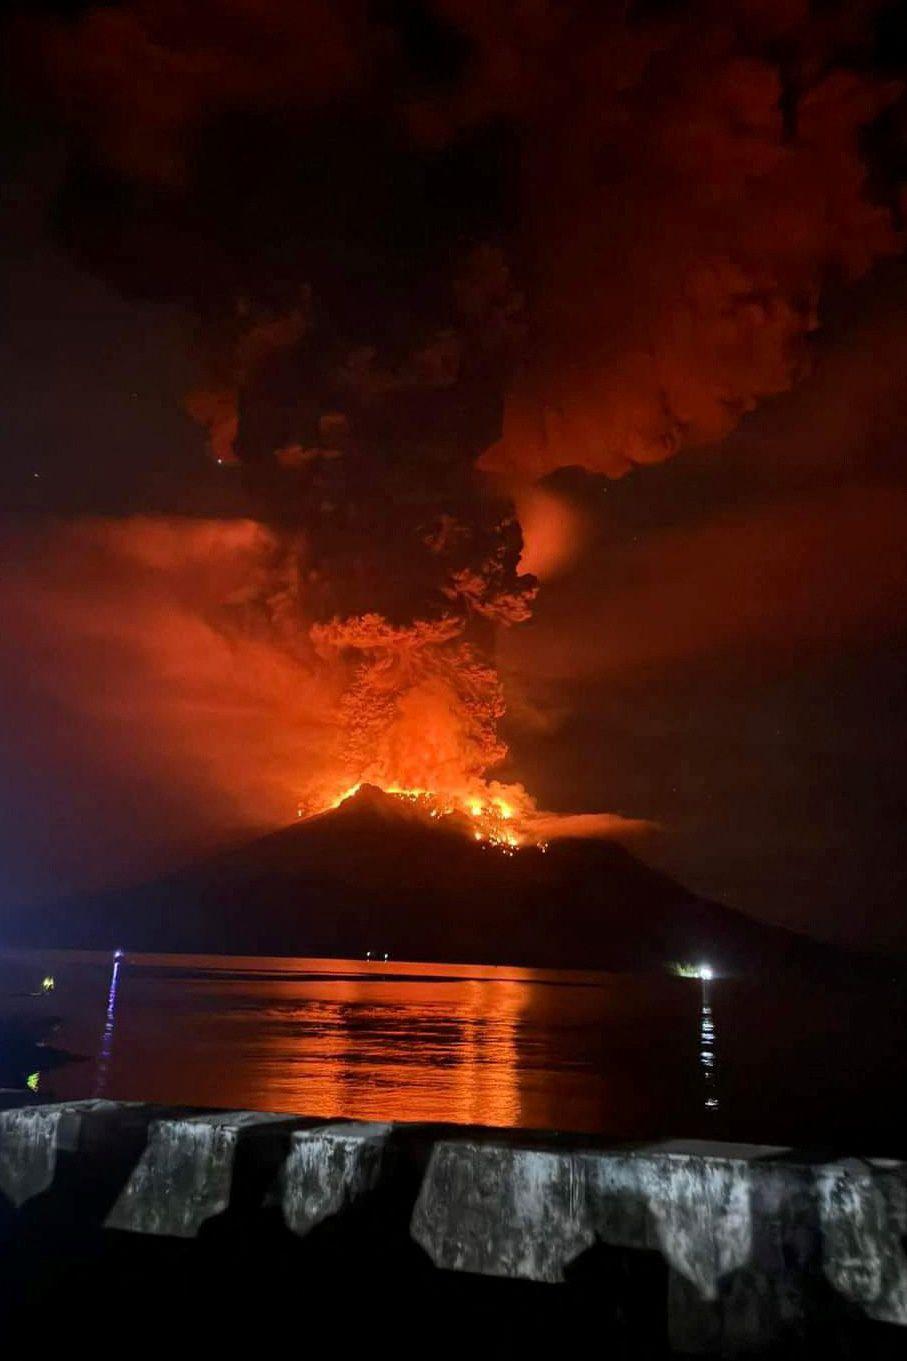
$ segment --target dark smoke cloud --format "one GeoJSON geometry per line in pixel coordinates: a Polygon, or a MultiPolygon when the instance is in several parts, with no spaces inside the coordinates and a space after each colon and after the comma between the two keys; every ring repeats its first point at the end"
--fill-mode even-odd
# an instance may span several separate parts
{"type": "Polygon", "coordinates": [[[364,77],[368,59],[363,31],[363,5],[316,0],[300,3],[226,3],[222,0],[202,0],[188,7],[177,0],[137,0],[133,4],[91,7],[72,23],[48,22],[38,35],[41,62],[69,118],[79,124],[106,161],[125,174],[166,184],[184,182],[191,173],[190,163],[205,126],[231,110],[280,110],[318,107],[356,87],[364,77]]]}
{"type": "Polygon", "coordinates": [[[79,252],[128,287],[188,298],[199,312],[210,369],[189,407],[209,429],[216,456],[279,466],[298,482],[311,480],[327,456],[359,454],[442,468],[484,452],[483,466],[530,479],[576,463],[611,476],[725,435],[755,403],[795,382],[828,277],[856,277],[901,244],[892,212],[897,189],[875,173],[870,200],[864,134],[901,98],[901,86],[873,65],[880,4],[813,6],[793,0],[680,5],[474,3],[394,4],[134,0],[28,30],[49,94],[60,106],[82,162],[60,206],[61,228],[79,252]]]}
{"type": "Polygon", "coordinates": [[[526,128],[526,233],[534,299],[532,342],[511,388],[503,439],[483,458],[484,467],[537,477],[572,464],[617,477],[635,463],[656,463],[689,446],[720,440],[763,398],[789,388],[806,365],[805,339],[817,325],[822,285],[832,278],[856,279],[879,257],[902,248],[889,203],[869,201],[861,132],[902,96],[902,85],[837,65],[841,35],[855,58],[854,32],[810,23],[805,5],[735,5],[669,10],[661,22],[627,24],[624,6],[571,11],[544,8],[515,37],[505,56],[494,44],[494,16],[484,9],[479,31],[485,61],[476,65],[471,85],[448,109],[458,127],[499,107],[513,109],[526,128]]]}
{"type": "MultiPolygon", "coordinates": [[[[789,388],[804,370],[824,286],[861,275],[902,246],[894,154],[902,90],[877,53],[883,5],[144,0],[82,10],[74,19],[23,20],[18,30],[24,65],[69,141],[69,173],[56,201],[55,228],[78,260],[127,293],[181,303],[196,320],[197,386],[185,398],[214,455],[242,465],[251,510],[281,539],[298,581],[292,607],[322,653],[343,658],[350,680],[347,699],[373,695],[372,682],[401,675],[406,714],[421,715],[428,695],[468,704],[448,734],[464,729],[470,773],[501,754],[493,726],[503,704],[487,656],[498,625],[528,616],[536,583],[520,569],[521,535],[512,504],[531,506],[527,485],[570,465],[607,477],[724,438],[760,400],[789,388]]],[[[555,543],[529,543],[523,567],[565,559],[559,541],[574,531],[543,513],[542,529],[555,543]]],[[[282,631],[287,597],[262,586],[262,602],[282,631]]],[[[663,547],[667,571],[684,548],[663,547]]]]}

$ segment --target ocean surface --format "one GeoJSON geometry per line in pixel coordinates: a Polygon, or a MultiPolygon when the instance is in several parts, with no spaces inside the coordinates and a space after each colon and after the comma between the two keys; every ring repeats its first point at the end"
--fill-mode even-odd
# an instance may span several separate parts
{"type": "Polygon", "coordinates": [[[349,960],[3,951],[0,955],[0,1019],[13,1014],[60,1022],[49,1043],[71,1059],[38,1048],[30,1088],[46,1100],[92,1096],[383,1120],[436,1121],[595,1133],[621,1139],[705,1136],[843,1150],[866,1155],[907,1155],[907,1120],[902,1099],[907,1075],[907,992],[898,987],[801,987],[744,978],[713,979],[349,960]]]}

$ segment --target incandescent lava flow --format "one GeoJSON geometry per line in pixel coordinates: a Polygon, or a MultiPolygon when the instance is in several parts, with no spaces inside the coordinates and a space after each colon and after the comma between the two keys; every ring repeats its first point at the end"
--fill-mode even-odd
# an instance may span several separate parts
{"type": "MultiPolygon", "coordinates": [[[[382,789],[383,793],[414,806],[430,818],[445,822],[453,817],[467,818],[473,840],[510,855],[531,840],[538,849],[545,850],[548,843],[532,835],[532,807],[527,798],[527,807],[516,808],[501,791],[507,787],[492,782],[471,797],[441,796],[428,790],[406,789],[390,786],[382,789]]],[[[357,795],[364,786],[360,783],[344,791],[326,811],[340,806],[357,795]]],[[[300,806],[296,816],[305,817],[308,811],[300,806]]]]}

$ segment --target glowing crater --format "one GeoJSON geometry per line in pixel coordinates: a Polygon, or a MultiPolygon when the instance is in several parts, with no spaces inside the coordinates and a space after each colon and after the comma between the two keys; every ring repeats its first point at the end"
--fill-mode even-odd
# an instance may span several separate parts
{"type": "MultiPolygon", "coordinates": [[[[380,787],[384,793],[417,806],[433,819],[441,819],[456,814],[466,817],[472,825],[474,841],[511,856],[523,846],[532,845],[544,850],[546,845],[528,834],[520,825],[520,812],[513,802],[495,791],[481,796],[473,793],[463,796],[417,788],[407,788],[392,784],[380,787]]],[[[335,809],[358,793],[366,781],[359,781],[315,809],[299,804],[296,817],[302,818],[335,809]]]]}

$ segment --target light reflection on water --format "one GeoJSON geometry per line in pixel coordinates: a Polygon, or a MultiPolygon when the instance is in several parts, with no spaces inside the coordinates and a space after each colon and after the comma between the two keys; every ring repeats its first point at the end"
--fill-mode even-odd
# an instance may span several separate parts
{"type": "Polygon", "coordinates": [[[713,1009],[711,1003],[711,982],[709,977],[701,976],[700,1036],[700,1063],[703,1081],[703,1106],[706,1111],[716,1111],[719,1107],[716,1031],[713,1009]]]}
{"type": "Polygon", "coordinates": [[[248,1061],[247,1078],[254,1092],[253,1105],[276,1110],[304,1110],[314,1115],[351,1114],[365,1118],[384,1118],[394,1109],[405,1112],[405,1118],[505,1125],[520,1124],[520,1101],[517,1032],[526,1004],[526,984],[516,982],[492,985],[475,980],[429,985],[345,980],[334,982],[276,985],[280,997],[260,1006],[256,988],[244,989],[244,997],[219,1017],[218,1027],[229,1026],[240,1052],[248,1061]],[[251,1011],[258,1023],[256,1038],[244,1037],[251,1011]]]}
{"type": "Polygon", "coordinates": [[[92,954],[0,952],[0,996],[27,993],[48,969],[57,985],[52,998],[36,1001],[64,1020],[54,1044],[85,1059],[41,1076],[41,1097],[67,1099],[92,1095],[198,1106],[246,1108],[365,1119],[431,1121],[599,1132],[626,1138],[707,1135],[768,1142],[845,1141],[865,1152],[907,1152],[907,1129],[890,1096],[907,1076],[904,994],[789,986],[749,979],[707,979],[356,961],[92,954]]]}
{"type": "Polygon", "coordinates": [[[120,972],[123,966],[124,951],[118,949],[113,952],[104,1028],[102,1032],[95,1069],[95,1079],[93,1096],[100,1098],[106,1094],[107,1081],[112,1051],[115,1029],[117,997],[120,972]]]}
{"type": "Polygon", "coordinates": [[[53,956],[59,986],[54,1006],[65,1022],[56,1043],[87,1060],[56,1072],[41,1087],[64,1099],[87,1095],[352,1117],[588,1130],[607,1129],[629,1135],[695,1104],[696,995],[674,980],[484,967],[300,960],[128,955],[122,958],[61,952],[53,956]]]}

